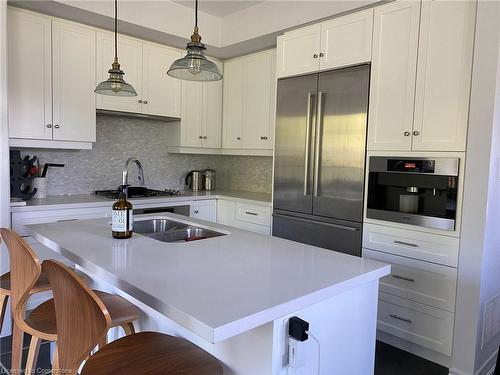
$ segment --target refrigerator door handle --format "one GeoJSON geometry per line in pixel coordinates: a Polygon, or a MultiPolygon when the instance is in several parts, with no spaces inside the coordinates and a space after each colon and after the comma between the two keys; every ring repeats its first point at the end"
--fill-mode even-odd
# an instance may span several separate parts
{"type": "Polygon", "coordinates": [[[318,91],[317,110],[317,122],[315,138],[315,149],[314,172],[314,179],[313,196],[318,198],[319,192],[319,186],[318,188],[319,180],[319,168],[320,156],[321,138],[323,123],[322,105],[324,93],[322,91],[318,91]]]}
{"type": "Polygon", "coordinates": [[[310,91],[307,96],[307,112],[306,125],[305,148],[305,157],[304,161],[305,165],[304,170],[304,187],[303,196],[307,196],[309,173],[309,165],[310,143],[310,139],[311,117],[311,99],[314,97],[310,91]]]}
{"type": "Polygon", "coordinates": [[[299,221],[307,223],[311,223],[330,227],[343,230],[354,232],[359,231],[359,228],[352,227],[344,225],[329,223],[320,221],[316,221],[304,218],[303,218],[292,216],[285,215],[277,213],[273,213],[273,216],[299,221]]]}

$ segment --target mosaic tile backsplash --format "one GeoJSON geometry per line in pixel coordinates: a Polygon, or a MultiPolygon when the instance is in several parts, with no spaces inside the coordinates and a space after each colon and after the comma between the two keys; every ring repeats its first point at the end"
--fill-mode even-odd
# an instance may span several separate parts
{"type": "MultiPolygon", "coordinates": [[[[271,193],[272,157],[263,157],[168,154],[166,149],[167,139],[166,130],[171,124],[160,121],[103,115],[98,115],[96,128],[97,140],[92,150],[61,150],[39,149],[21,149],[21,155],[37,155],[42,163],[65,163],[65,168],[49,168],[47,175],[48,195],[88,194],[101,189],[114,189],[121,184],[121,176],[125,161],[131,156],[135,156],[143,163],[146,187],[157,189],[184,189],[184,177],[189,170],[211,168],[217,171],[217,189],[240,190],[271,193]]],[[[130,184],[137,184],[135,166],[130,168],[129,179],[130,184]]]]}

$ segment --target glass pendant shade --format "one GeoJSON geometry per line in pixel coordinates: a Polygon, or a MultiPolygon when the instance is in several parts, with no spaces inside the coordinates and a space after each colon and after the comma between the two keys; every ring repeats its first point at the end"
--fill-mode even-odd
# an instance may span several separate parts
{"type": "Polygon", "coordinates": [[[126,96],[124,97],[138,96],[134,88],[123,79],[124,73],[120,68],[120,66],[117,61],[116,59],[111,68],[108,72],[110,77],[105,81],[99,83],[94,92],[98,94],[117,96],[126,96]]]}
{"type": "Polygon", "coordinates": [[[203,44],[191,42],[186,47],[187,52],[186,56],[175,61],[168,70],[167,74],[172,77],[184,80],[193,81],[217,81],[223,78],[217,65],[205,57],[203,53],[205,48],[203,44]]]}

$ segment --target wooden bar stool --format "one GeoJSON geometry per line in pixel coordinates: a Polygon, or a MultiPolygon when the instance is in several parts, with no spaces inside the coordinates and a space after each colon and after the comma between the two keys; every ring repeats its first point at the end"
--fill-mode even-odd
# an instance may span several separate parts
{"type": "MultiPolygon", "coordinates": [[[[142,332],[121,338],[101,348],[87,360],[80,375],[107,375],[111,374],[130,375],[159,375],[163,374],[174,375],[219,375],[224,372],[218,360],[211,355],[187,340],[154,332],[142,332]]],[[[42,266],[47,275],[52,286],[55,303],[58,331],[58,367],[54,369],[57,373],[74,374],[91,351],[106,333],[112,323],[109,311],[97,294],[89,288],[65,265],[55,260],[45,260],[42,266]]]]}
{"type": "MultiPolygon", "coordinates": [[[[42,271],[41,263],[34,252],[28,244],[14,232],[8,229],[1,228],[0,233],[6,244],[10,254],[12,314],[14,322],[13,335],[13,346],[16,342],[16,350],[12,350],[12,371],[21,370],[22,342],[23,333],[27,333],[32,336],[29,349],[25,373],[32,373],[36,368],[36,363],[41,340],[58,341],[58,334],[56,320],[56,315],[53,298],[34,308],[26,318],[26,303],[35,284],[40,278],[42,271]]],[[[139,319],[140,311],[137,307],[121,297],[100,291],[94,291],[100,297],[108,310],[111,317],[110,327],[122,327],[127,335],[134,333],[133,321],[139,319]]],[[[106,335],[103,336],[98,344],[103,347],[106,343],[106,335]]],[[[73,319],[78,320],[78,315],[82,311],[75,311],[73,319]]],[[[85,284],[80,277],[76,275],[82,284],[85,284]]]]}

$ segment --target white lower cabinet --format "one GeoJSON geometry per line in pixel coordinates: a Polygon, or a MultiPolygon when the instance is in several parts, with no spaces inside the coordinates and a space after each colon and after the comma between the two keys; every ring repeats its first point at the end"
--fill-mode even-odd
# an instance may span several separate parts
{"type": "Polygon", "coordinates": [[[217,222],[217,205],[216,200],[204,200],[200,201],[192,201],[190,208],[190,216],[195,218],[204,220],[212,222],[217,222]]]}
{"type": "Polygon", "coordinates": [[[217,205],[217,222],[224,225],[233,226],[242,229],[258,233],[270,235],[271,215],[271,208],[266,204],[237,202],[229,200],[219,199],[217,205]]]}
{"type": "Polygon", "coordinates": [[[452,346],[454,315],[453,313],[385,293],[381,292],[379,296],[378,317],[378,321],[377,328],[380,330],[400,338],[443,354],[450,356],[452,351],[452,346]]]}

